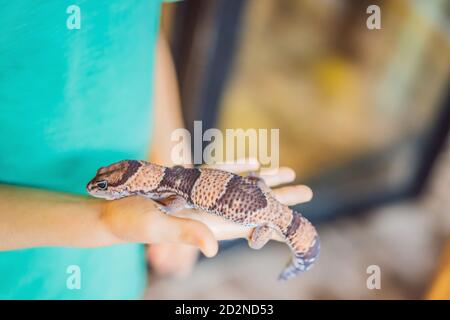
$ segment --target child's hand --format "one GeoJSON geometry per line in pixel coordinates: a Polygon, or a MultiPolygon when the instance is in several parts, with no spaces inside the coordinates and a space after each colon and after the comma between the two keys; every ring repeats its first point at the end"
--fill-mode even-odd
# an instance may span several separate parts
{"type": "MultiPolygon", "coordinates": [[[[182,276],[188,274],[192,269],[197,259],[198,255],[196,248],[187,245],[167,244],[162,244],[158,245],[151,245],[148,249],[147,255],[149,262],[156,273],[160,275],[171,275],[182,276]]],[[[197,220],[207,225],[214,235],[216,239],[220,240],[240,238],[248,238],[251,234],[252,228],[244,226],[225,220],[221,217],[200,211],[187,209],[176,213],[176,216],[197,220]]],[[[287,205],[293,205],[310,201],[312,197],[312,190],[306,186],[300,185],[293,185],[274,189],[273,192],[279,201],[287,205]]],[[[292,182],[295,178],[295,173],[292,169],[284,167],[274,172],[270,170],[262,170],[259,174],[268,186],[273,187],[282,184],[292,182]]],[[[246,164],[234,164],[217,166],[215,168],[232,172],[237,173],[259,170],[259,163],[255,161],[246,161],[246,164]]],[[[274,240],[281,240],[276,233],[273,233],[274,240]]]]}
{"type": "Polygon", "coordinates": [[[150,245],[147,249],[147,259],[155,273],[160,276],[169,276],[184,277],[190,274],[198,258],[199,254],[198,248],[190,245],[166,243],[168,244],[164,244],[150,245]]]}
{"type": "Polygon", "coordinates": [[[188,244],[199,248],[205,256],[212,257],[217,253],[218,247],[217,241],[211,231],[202,223],[194,220],[186,219],[168,215],[160,212],[153,201],[140,197],[128,197],[119,200],[111,201],[105,201],[101,216],[102,221],[110,232],[121,241],[128,242],[149,243],[153,244],[158,243],[167,243],[188,244]]]}

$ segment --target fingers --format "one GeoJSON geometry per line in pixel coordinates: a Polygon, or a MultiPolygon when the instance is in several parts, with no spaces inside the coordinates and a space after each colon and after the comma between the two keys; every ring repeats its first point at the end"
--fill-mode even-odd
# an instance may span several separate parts
{"type": "Polygon", "coordinates": [[[218,244],[213,234],[206,225],[198,221],[191,220],[168,215],[162,215],[164,222],[158,224],[158,229],[163,231],[164,234],[160,242],[179,242],[195,246],[199,248],[206,257],[211,257],[217,254],[218,248],[218,244]]]}
{"type": "Polygon", "coordinates": [[[150,243],[182,243],[192,245],[198,247],[206,256],[211,257],[217,253],[218,245],[216,240],[212,232],[206,225],[199,221],[177,217],[162,213],[156,206],[155,202],[139,197],[127,197],[122,199],[113,201],[106,201],[102,209],[101,220],[109,231],[120,240],[129,242],[150,243]]]}
{"type": "Polygon", "coordinates": [[[247,238],[251,233],[252,228],[242,225],[226,220],[222,217],[198,210],[184,210],[186,211],[174,213],[177,216],[199,221],[206,225],[212,232],[216,240],[226,240],[240,238],[247,238]]]}
{"type": "Polygon", "coordinates": [[[273,191],[277,200],[284,204],[289,205],[295,205],[295,204],[307,202],[311,200],[313,196],[312,190],[308,187],[304,185],[296,185],[294,186],[290,186],[274,189],[273,191]]]}
{"type": "Polygon", "coordinates": [[[270,169],[272,168],[266,169],[262,168],[259,174],[259,175],[269,187],[271,187],[282,184],[289,183],[295,180],[296,175],[294,170],[288,167],[279,167],[281,168],[270,169]]]}
{"type": "MultiPolygon", "coordinates": [[[[272,190],[279,201],[287,205],[293,205],[310,201],[313,196],[312,190],[308,187],[303,185],[298,185],[294,186],[289,186],[272,190]]],[[[257,174],[265,183],[268,187],[273,187],[278,185],[290,183],[294,181],[296,176],[295,172],[292,168],[286,167],[281,167],[279,168],[262,168],[257,174]]],[[[234,162],[230,162],[222,164],[211,166],[213,168],[224,170],[236,173],[251,172],[257,172],[260,167],[259,163],[255,157],[234,162]]]]}
{"type": "Polygon", "coordinates": [[[198,249],[193,246],[183,244],[167,243],[155,244],[149,246],[147,250],[147,258],[154,272],[159,275],[164,276],[171,275],[180,278],[182,278],[190,274],[198,257],[198,249]]]}
{"type": "MultiPolygon", "coordinates": [[[[263,168],[258,172],[258,176],[262,178],[268,186],[274,186],[286,183],[289,183],[295,180],[295,171],[288,167],[283,167],[279,168],[263,168]]],[[[245,159],[242,159],[231,162],[227,162],[219,164],[212,165],[208,165],[209,168],[213,168],[235,173],[256,172],[260,169],[260,164],[256,158],[249,158],[245,159]]]]}
{"type": "Polygon", "coordinates": [[[210,165],[206,166],[209,168],[217,169],[226,171],[238,174],[239,173],[255,171],[259,170],[260,166],[260,165],[259,161],[255,158],[247,158],[243,159],[239,159],[235,161],[231,161],[218,164],[210,165]]]}

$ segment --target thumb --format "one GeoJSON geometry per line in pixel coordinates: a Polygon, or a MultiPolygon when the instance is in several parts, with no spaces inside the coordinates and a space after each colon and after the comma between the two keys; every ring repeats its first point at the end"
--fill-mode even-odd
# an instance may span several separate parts
{"type": "Polygon", "coordinates": [[[212,257],[216,255],[218,250],[218,244],[211,230],[206,225],[201,222],[189,219],[166,215],[165,227],[164,230],[171,230],[171,232],[167,234],[167,241],[174,242],[179,242],[196,246],[200,249],[205,256],[212,257]]]}

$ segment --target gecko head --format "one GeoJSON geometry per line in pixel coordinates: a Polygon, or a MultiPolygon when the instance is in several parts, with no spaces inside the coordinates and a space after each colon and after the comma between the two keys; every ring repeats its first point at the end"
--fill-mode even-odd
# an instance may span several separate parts
{"type": "Polygon", "coordinates": [[[133,190],[130,183],[132,178],[137,172],[142,165],[142,161],[130,160],[122,160],[124,161],[117,162],[105,167],[101,167],[97,172],[95,176],[87,185],[86,189],[89,194],[95,197],[101,198],[109,200],[118,199],[131,195],[133,190]]]}

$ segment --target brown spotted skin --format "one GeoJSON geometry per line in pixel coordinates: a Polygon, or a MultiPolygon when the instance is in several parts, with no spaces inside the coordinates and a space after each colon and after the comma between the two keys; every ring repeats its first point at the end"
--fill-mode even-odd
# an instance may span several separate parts
{"type": "Polygon", "coordinates": [[[133,195],[141,195],[157,201],[181,196],[189,207],[203,210],[239,224],[255,227],[250,244],[254,248],[261,248],[270,238],[272,232],[276,232],[283,237],[293,253],[293,258],[291,262],[281,274],[279,278],[283,280],[289,279],[311,267],[318,255],[320,248],[319,238],[315,229],[310,222],[299,213],[295,212],[287,206],[276,200],[270,189],[259,178],[251,177],[244,177],[220,170],[211,169],[184,168],[179,166],[168,168],[143,161],[129,160],[124,160],[99,169],[96,175],[87,185],[87,191],[94,196],[111,200],[133,195]]]}

